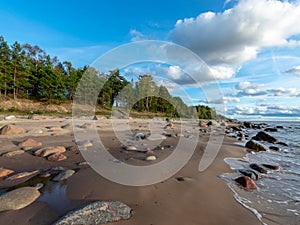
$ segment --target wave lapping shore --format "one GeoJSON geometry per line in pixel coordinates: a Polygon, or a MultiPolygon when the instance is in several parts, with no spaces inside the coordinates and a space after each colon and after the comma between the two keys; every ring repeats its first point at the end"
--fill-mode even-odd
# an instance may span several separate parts
{"type": "Polygon", "coordinates": [[[241,125],[240,130],[236,129],[229,135],[240,139],[234,144],[244,147],[247,154],[242,158],[226,158],[225,161],[235,173],[227,173],[222,175],[222,178],[229,182],[228,185],[233,192],[235,199],[245,207],[253,212],[264,225],[296,225],[300,224],[299,216],[300,216],[300,138],[300,122],[270,122],[260,123],[246,123],[241,125]],[[248,170],[258,172],[253,169],[253,164],[257,165],[266,170],[259,174],[260,178],[255,181],[257,189],[252,190],[239,188],[234,181],[236,177],[240,176],[243,171],[248,170]],[[245,146],[249,147],[252,141],[258,145],[264,146],[258,152],[256,148],[250,149],[246,148],[245,146]],[[261,138],[260,134],[265,134],[269,138],[261,138]],[[270,169],[269,165],[275,166],[270,169]]]}

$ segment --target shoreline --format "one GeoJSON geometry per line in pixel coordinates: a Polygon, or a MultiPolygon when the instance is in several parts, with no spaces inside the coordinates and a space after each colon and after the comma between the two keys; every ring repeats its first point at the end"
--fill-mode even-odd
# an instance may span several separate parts
{"type": "MultiPolygon", "coordinates": [[[[231,171],[224,159],[230,157],[243,157],[245,153],[240,146],[235,146],[231,138],[225,137],[220,151],[214,161],[206,171],[198,172],[198,165],[203,153],[209,134],[201,134],[196,150],[188,163],[176,174],[167,180],[160,183],[144,187],[131,187],[117,184],[107,180],[99,175],[88,166],[78,166],[78,163],[84,161],[78,150],[66,151],[67,160],[56,163],[48,162],[41,158],[37,158],[30,155],[16,156],[13,161],[0,157],[1,162],[4,167],[15,167],[15,170],[32,170],[42,166],[45,170],[54,166],[62,166],[68,168],[79,168],[77,172],[65,182],[67,186],[65,194],[71,202],[69,206],[59,212],[57,212],[47,204],[38,200],[23,209],[16,211],[10,211],[0,212],[0,224],[50,224],[70,210],[76,208],[84,203],[99,200],[115,200],[123,202],[132,208],[132,217],[128,220],[120,221],[114,224],[126,225],[131,224],[192,224],[205,224],[209,225],[220,224],[260,224],[256,216],[242,206],[234,199],[233,195],[226,182],[218,176],[231,171]],[[178,177],[185,177],[184,181],[177,180],[178,177]]],[[[73,146],[74,149],[76,145],[73,141],[74,137],[69,127],[70,130],[49,132],[49,135],[33,135],[32,137],[47,146],[63,144],[67,147],[73,146]]],[[[116,151],[116,158],[128,156],[120,151],[120,143],[111,141],[112,137],[107,133],[109,129],[104,125],[108,120],[98,120],[97,123],[106,135],[103,140],[112,145],[112,151],[116,151]]],[[[50,120],[26,124],[35,129],[51,124],[54,126],[63,125],[69,122],[60,118],[54,122],[50,120]]],[[[6,138],[0,137],[0,141],[7,150],[16,148],[12,141],[20,141],[29,135],[21,135],[13,137],[6,138]]],[[[168,157],[167,150],[157,152],[158,158],[168,157]]],[[[134,126],[141,126],[142,120],[131,121],[134,126]]],[[[167,138],[168,144],[177,144],[176,139],[167,138]]],[[[22,125],[22,122],[14,121],[13,123],[22,125]]],[[[135,163],[135,160],[129,162],[135,163]]]]}

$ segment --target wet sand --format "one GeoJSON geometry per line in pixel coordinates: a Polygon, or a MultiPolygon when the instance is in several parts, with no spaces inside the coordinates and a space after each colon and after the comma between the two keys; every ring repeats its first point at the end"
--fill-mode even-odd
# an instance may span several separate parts
{"type": "MultiPolygon", "coordinates": [[[[89,202],[96,200],[115,200],[123,202],[132,208],[132,219],[125,221],[120,221],[112,224],[144,224],[163,225],[168,224],[179,225],[215,225],[220,224],[231,225],[238,224],[251,225],[260,224],[255,215],[236,202],[231,191],[227,186],[226,182],[217,177],[223,173],[231,171],[224,161],[225,157],[241,157],[245,154],[243,148],[233,145],[233,140],[227,137],[225,138],[221,149],[216,158],[209,168],[203,172],[198,172],[198,166],[209,137],[208,133],[200,133],[199,142],[191,159],[179,172],[167,180],[156,184],[142,187],[134,187],[117,184],[104,178],[87,165],[78,166],[78,163],[85,161],[75,145],[72,127],[59,131],[49,132],[45,127],[49,125],[61,126],[72,122],[64,118],[33,121],[24,118],[13,121],[0,121],[1,125],[14,123],[28,129],[43,129],[43,134],[27,134],[12,136],[0,136],[0,153],[19,149],[15,144],[29,137],[42,142],[44,146],[62,145],[71,149],[66,152],[67,159],[60,162],[50,162],[42,158],[26,153],[9,158],[0,157],[0,166],[18,171],[29,171],[37,169],[44,170],[60,166],[69,169],[77,169],[76,173],[63,184],[66,198],[70,202],[64,207],[59,207],[63,198],[56,197],[56,203],[52,204],[43,201],[43,194],[37,201],[23,209],[16,211],[0,212],[0,224],[29,224],[33,225],[42,224],[50,224],[70,210],[89,202]],[[177,177],[186,177],[185,181],[177,181],[177,177]]],[[[122,143],[113,135],[109,121],[103,119],[96,122],[101,139],[110,152],[119,160],[135,165],[154,164],[167,157],[172,152],[169,148],[154,152],[159,160],[152,162],[147,162],[138,159],[146,153],[127,152],[121,147],[122,143]]],[[[147,121],[134,119],[130,124],[133,131],[147,132],[147,121]]],[[[176,146],[179,137],[165,139],[163,145],[176,146]]],[[[1,188],[16,185],[0,179],[1,188]]],[[[170,133],[175,132],[178,125],[175,122],[175,129],[170,129],[170,133]]],[[[40,191],[45,192],[47,185],[55,185],[50,182],[40,191]]],[[[16,183],[23,183],[23,180],[16,183]]]]}

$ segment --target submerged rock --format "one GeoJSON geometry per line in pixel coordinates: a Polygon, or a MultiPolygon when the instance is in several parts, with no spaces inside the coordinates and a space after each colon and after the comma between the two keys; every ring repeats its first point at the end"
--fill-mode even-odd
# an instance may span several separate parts
{"type": "Polygon", "coordinates": [[[266,128],[265,131],[268,132],[278,132],[278,129],[276,128],[266,128]]]}
{"type": "Polygon", "coordinates": [[[280,148],[276,146],[270,146],[269,149],[275,151],[280,151],[280,148]]]}
{"type": "Polygon", "coordinates": [[[128,220],[131,216],[131,208],[124,204],[120,202],[116,201],[97,201],[75,210],[68,213],[52,225],[65,225],[69,224],[76,225],[84,225],[82,224],[97,225],[104,224],[112,222],[116,222],[122,220],[128,220]]]}
{"type": "Polygon", "coordinates": [[[280,166],[267,164],[262,164],[263,167],[264,165],[264,167],[269,169],[278,171],[282,169],[280,166]]]}
{"type": "Polygon", "coordinates": [[[289,145],[283,142],[278,142],[277,144],[284,146],[288,147],[287,146],[289,145]]]}
{"type": "Polygon", "coordinates": [[[252,168],[254,170],[255,170],[261,173],[268,173],[268,171],[259,165],[254,163],[249,165],[251,169],[252,168]]]}
{"type": "Polygon", "coordinates": [[[245,176],[249,177],[254,180],[256,180],[260,178],[260,174],[258,172],[251,170],[243,169],[239,169],[238,172],[245,176]]]}
{"type": "Polygon", "coordinates": [[[0,196],[0,211],[12,210],[16,210],[21,209],[29,205],[35,201],[40,195],[40,193],[37,188],[33,187],[22,187],[4,194],[0,196]]]}
{"type": "Polygon", "coordinates": [[[247,176],[241,176],[243,177],[239,177],[234,180],[242,186],[249,189],[256,189],[257,187],[257,186],[253,180],[247,176]]]}
{"type": "Polygon", "coordinates": [[[3,126],[0,130],[0,135],[11,135],[22,134],[26,133],[26,130],[24,128],[14,125],[7,125],[3,126]]]}
{"type": "Polygon", "coordinates": [[[249,140],[246,144],[245,147],[252,150],[259,151],[266,151],[268,150],[267,147],[262,144],[258,142],[253,140],[249,140]]]}
{"type": "Polygon", "coordinates": [[[72,176],[75,172],[74,170],[65,170],[61,172],[60,173],[52,179],[54,180],[52,181],[57,181],[57,182],[68,179],[68,178],[72,176]]]}

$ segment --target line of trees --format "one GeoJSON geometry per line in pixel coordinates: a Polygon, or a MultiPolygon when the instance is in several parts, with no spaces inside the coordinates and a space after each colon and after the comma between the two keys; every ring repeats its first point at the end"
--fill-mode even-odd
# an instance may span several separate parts
{"type": "MultiPolygon", "coordinates": [[[[22,44],[16,42],[12,45],[8,45],[3,36],[0,36],[0,99],[7,99],[11,98],[15,100],[19,98],[25,98],[56,103],[68,100],[73,100],[75,96],[87,105],[96,100],[99,106],[109,109],[114,106],[127,107],[139,112],[159,112],[171,116],[188,116],[193,114],[194,107],[190,107],[185,104],[180,97],[172,97],[165,86],[158,86],[154,81],[152,75],[140,75],[137,81],[128,81],[121,75],[119,70],[112,71],[108,74],[100,73],[93,68],[86,66],[82,68],[74,68],[69,61],[60,62],[57,57],[52,57],[43,50],[38,45],[22,44]],[[85,80],[82,85],[78,85],[81,79],[85,80]]],[[[210,107],[198,105],[196,108],[199,118],[205,119],[209,119],[217,115],[210,107]]]]}

